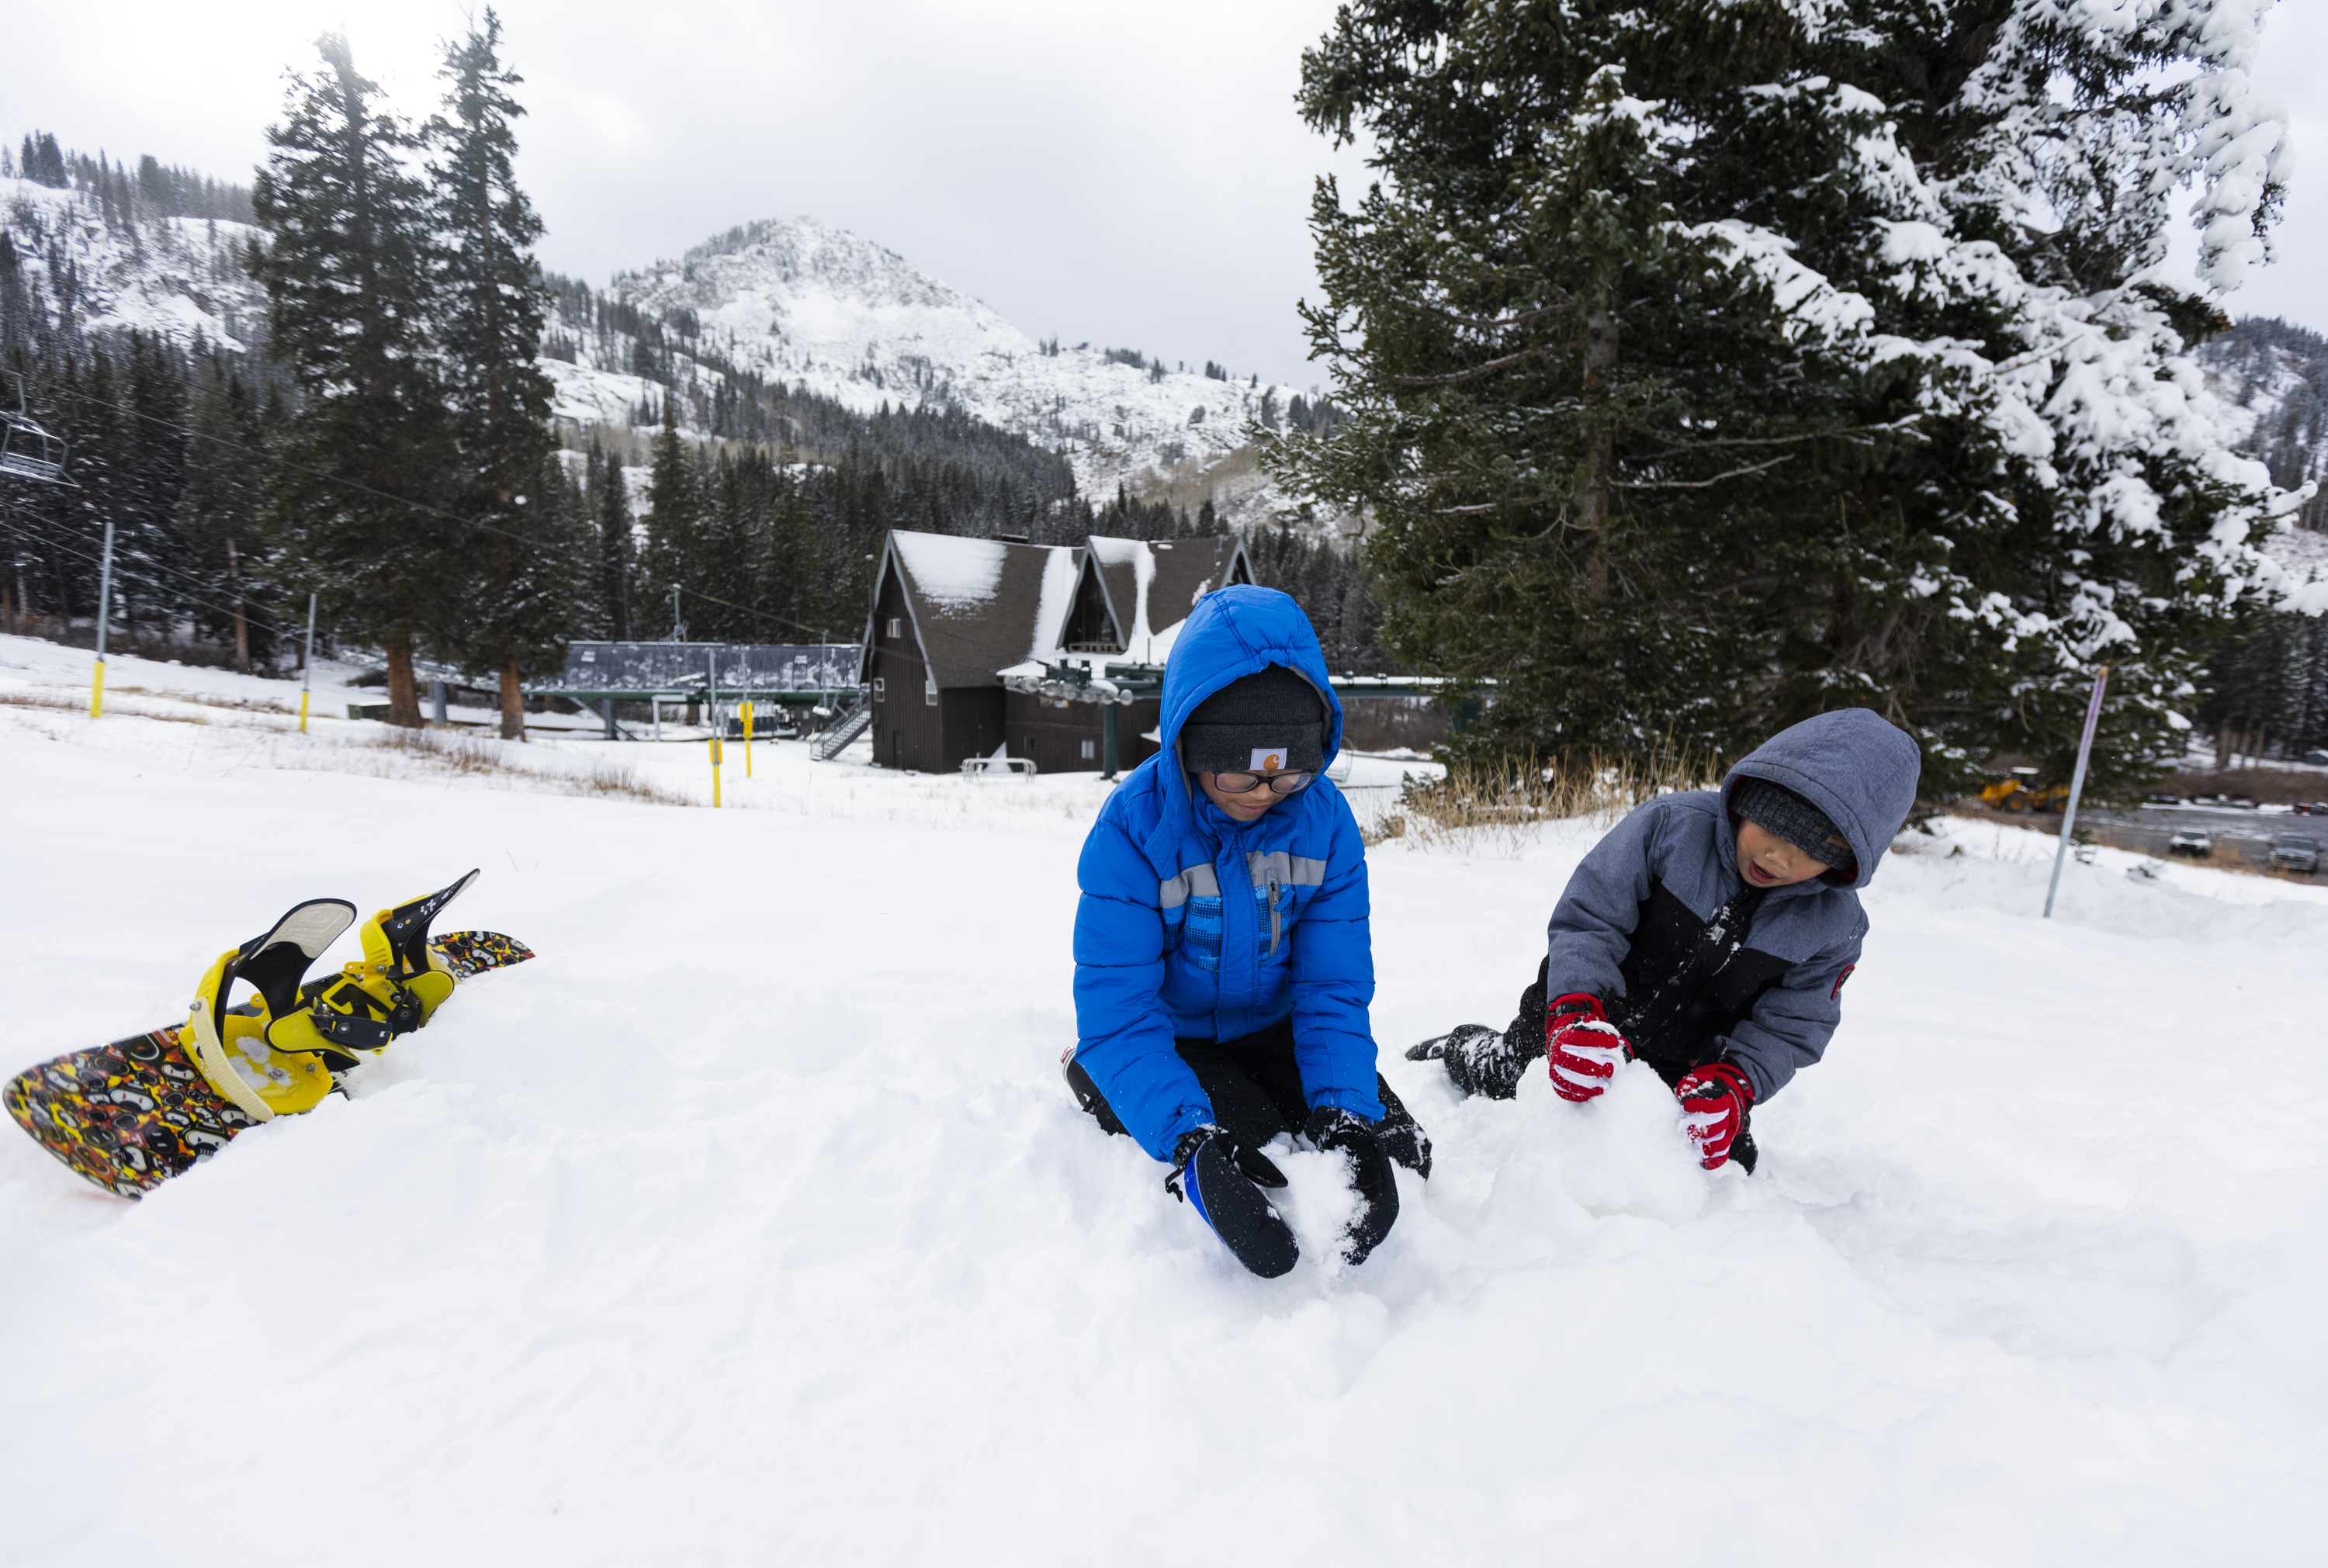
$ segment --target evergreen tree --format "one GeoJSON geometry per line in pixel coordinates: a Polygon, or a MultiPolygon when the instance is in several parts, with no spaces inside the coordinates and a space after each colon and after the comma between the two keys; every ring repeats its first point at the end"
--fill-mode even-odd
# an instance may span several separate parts
{"type": "Polygon", "coordinates": [[[184,464],[184,482],[176,503],[176,528],[187,549],[187,569],[202,600],[191,606],[196,625],[214,635],[231,636],[239,668],[249,671],[256,658],[271,657],[277,624],[266,579],[268,559],[258,525],[265,484],[258,413],[245,384],[219,353],[208,357],[192,402],[184,464]]]}
{"type": "Polygon", "coordinates": [[[275,439],[280,461],[268,477],[267,518],[286,588],[317,593],[326,622],[341,637],[376,640],[386,653],[390,722],[415,728],[422,723],[413,663],[416,643],[445,634],[455,613],[465,531],[447,521],[443,502],[466,492],[450,481],[455,458],[428,334],[433,283],[429,214],[421,186],[406,168],[417,141],[404,123],[376,107],[379,87],[356,70],[344,36],[329,33],[317,42],[323,69],[294,77],[283,122],[268,129],[273,151],[252,192],[256,215],[272,240],[258,265],[269,298],[268,348],[288,369],[305,399],[275,439]]]}
{"type": "Polygon", "coordinates": [[[119,412],[112,436],[116,481],[113,502],[117,530],[115,579],[130,616],[166,632],[177,615],[192,611],[188,550],[175,526],[178,500],[184,483],[186,371],[183,355],[157,339],[132,332],[122,357],[119,412]]]}
{"type": "Polygon", "coordinates": [[[2211,618],[2269,576],[2253,548],[2274,497],[2221,460],[2182,351],[2219,321],[2210,299],[2160,281],[2171,193],[2188,177],[2204,188],[2203,282],[2231,287],[2277,197],[2276,127],[2244,96],[2257,13],[2227,4],[2123,9],[2073,24],[2035,0],[1973,8],[1872,0],[1839,13],[1774,0],[1639,6],[1602,0],[1500,6],[1354,0],[1304,62],[1304,117],[1337,137],[1371,136],[1382,178],[1348,211],[1326,181],[1312,210],[1325,304],[1304,309],[1315,349],[1336,363],[1338,424],[1270,446],[1272,471],[1325,499],[1373,511],[1369,560],[1380,576],[1393,650],[1414,667],[1497,684],[1478,746],[1560,752],[1677,738],[1732,754],[1775,728],[1832,705],[1873,705],[1923,738],[1930,788],[2003,747],[2066,759],[2094,663],[2115,665],[2104,783],[2167,756],[2211,618]]]}
{"type": "Polygon", "coordinates": [[[605,455],[594,439],[588,458],[587,486],[597,534],[599,577],[598,594],[605,635],[615,640],[629,640],[634,634],[633,597],[635,571],[635,540],[623,463],[619,455],[605,455]]]}
{"type": "Polygon", "coordinates": [[[705,578],[701,535],[701,505],[693,455],[678,433],[673,405],[667,400],[650,471],[650,504],[643,563],[647,601],[640,606],[641,636],[659,626],[662,636],[674,636],[690,614],[683,604],[673,620],[671,588],[696,588],[705,578]]]}
{"type": "Polygon", "coordinates": [[[437,232],[437,345],[462,479],[455,509],[496,530],[476,542],[468,577],[465,613],[454,640],[463,663],[497,675],[503,738],[523,738],[523,671],[559,666],[574,608],[546,586],[571,579],[567,563],[541,559],[540,551],[566,535],[526,511],[526,490],[538,484],[554,446],[548,426],[552,388],[538,363],[549,295],[531,249],[543,227],[514,178],[514,119],[524,112],[508,92],[522,80],[498,58],[502,23],[489,6],[481,25],[447,49],[440,75],[448,82],[446,110],[428,126],[437,232]]]}

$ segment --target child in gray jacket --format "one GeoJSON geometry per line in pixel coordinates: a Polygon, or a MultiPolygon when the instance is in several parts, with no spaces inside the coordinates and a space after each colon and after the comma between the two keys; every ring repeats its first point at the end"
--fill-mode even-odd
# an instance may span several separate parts
{"type": "Polygon", "coordinates": [[[1751,1172],[1756,1159],[1748,1117],[1805,1066],[1819,1060],[1840,1017],[1840,990],[1856,964],[1867,924],[1858,897],[1913,805],[1921,762],[1915,741],[1871,709],[1852,709],[1818,715],[1775,736],[1730,771],[1720,791],[1666,794],[1638,807],[1595,846],[1574,871],[1550,920],[1547,955],[1507,1031],[1469,1024],[1408,1049],[1408,1060],[1441,1060],[1462,1092],[1509,1099],[1531,1062],[1545,1056],[1555,1092],[1573,1103],[1597,1097],[1624,1059],[1646,1060],[1675,1089],[1706,1169],[1733,1159],[1751,1172]]]}

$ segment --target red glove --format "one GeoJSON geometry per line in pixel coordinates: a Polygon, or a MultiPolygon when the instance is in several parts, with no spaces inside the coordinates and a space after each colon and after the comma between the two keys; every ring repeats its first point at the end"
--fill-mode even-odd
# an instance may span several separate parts
{"type": "Polygon", "coordinates": [[[1710,1171],[1728,1161],[1735,1141],[1742,1130],[1754,1096],[1751,1082],[1735,1066],[1719,1062],[1694,1068],[1676,1084],[1675,1093],[1681,1104],[1685,1134],[1698,1144],[1702,1166],[1710,1171]]]}
{"type": "Polygon", "coordinates": [[[1550,1075],[1555,1092],[1563,1099],[1579,1104],[1600,1095],[1612,1078],[1618,1065],[1631,1056],[1630,1047],[1619,1031],[1607,1020],[1599,999],[1580,992],[1557,998],[1547,1010],[1547,1055],[1550,1075]]]}

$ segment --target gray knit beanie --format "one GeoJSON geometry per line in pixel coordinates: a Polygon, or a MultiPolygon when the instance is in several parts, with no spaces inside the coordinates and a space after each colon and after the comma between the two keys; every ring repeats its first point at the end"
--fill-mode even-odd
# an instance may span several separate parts
{"type": "Polygon", "coordinates": [[[1737,814],[1831,868],[1840,869],[1854,865],[1855,858],[1848,844],[1829,841],[1845,838],[1826,814],[1799,795],[1769,781],[1749,776],[1739,781],[1732,793],[1731,807],[1737,814]]]}

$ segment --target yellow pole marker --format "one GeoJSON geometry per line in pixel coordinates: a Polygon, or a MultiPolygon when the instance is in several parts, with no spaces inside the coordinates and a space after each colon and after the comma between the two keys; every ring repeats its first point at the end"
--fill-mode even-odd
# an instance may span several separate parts
{"type": "Polygon", "coordinates": [[[311,591],[305,650],[302,662],[303,680],[299,728],[302,734],[307,733],[308,724],[309,694],[312,683],[312,670],[317,601],[316,595],[311,591]]]}
{"type": "Polygon", "coordinates": [[[751,743],[754,736],[754,705],[747,699],[741,704],[741,714],[743,728],[744,750],[747,778],[753,775],[753,766],[751,743]]]}
{"type": "Polygon", "coordinates": [[[108,624],[109,618],[111,577],[115,539],[113,520],[108,517],[105,524],[99,593],[98,600],[95,633],[93,679],[90,715],[92,718],[101,718],[108,624]]]}
{"type": "Polygon", "coordinates": [[[715,734],[710,739],[710,756],[712,774],[712,804],[715,809],[722,806],[720,774],[721,756],[720,737],[715,734]]]}

